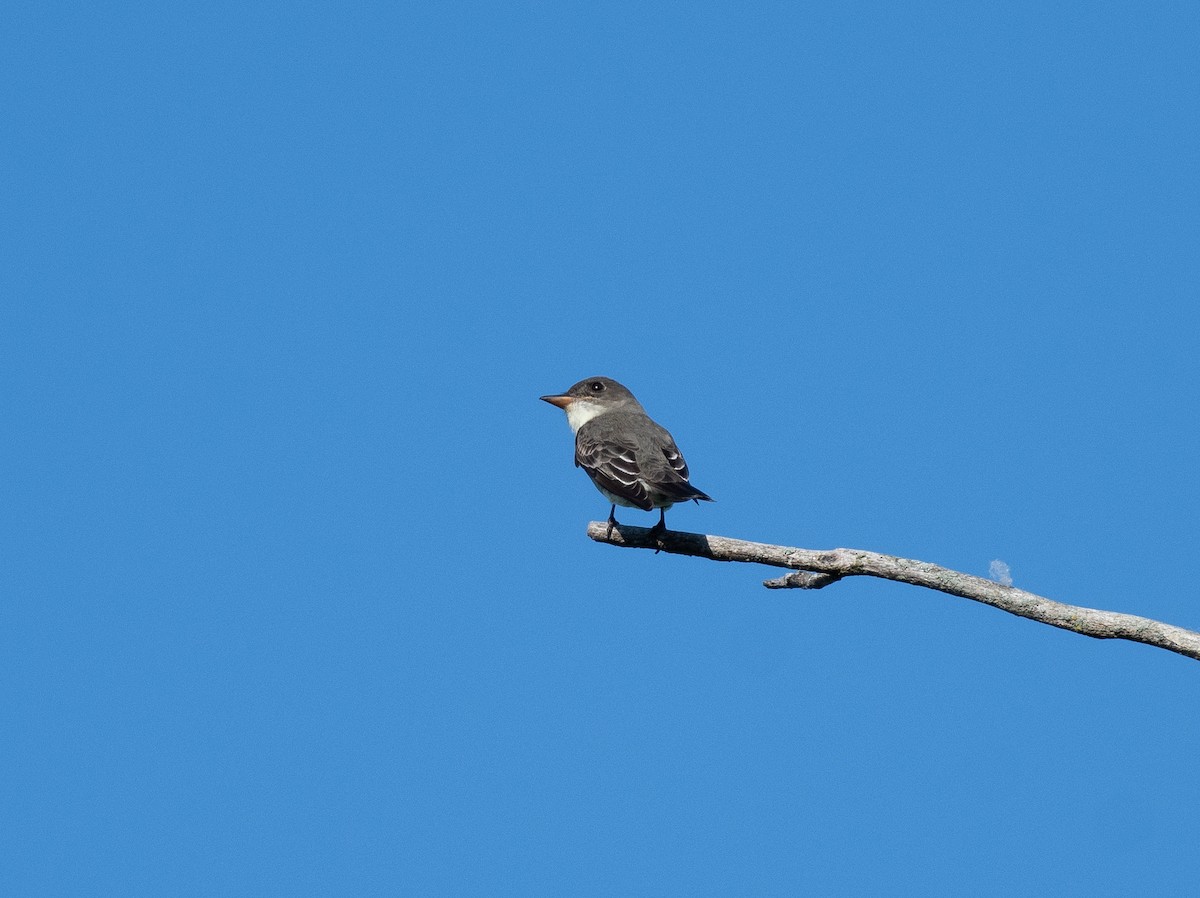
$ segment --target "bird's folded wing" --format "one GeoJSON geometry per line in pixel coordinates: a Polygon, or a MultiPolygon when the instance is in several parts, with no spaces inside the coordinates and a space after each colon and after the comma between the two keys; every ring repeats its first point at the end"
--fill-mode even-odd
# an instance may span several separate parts
{"type": "Polygon", "coordinates": [[[680,480],[685,482],[689,480],[689,472],[687,464],[669,432],[659,426],[657,427],[661,444],[661,451],[670,469],[677,475],[680,480]]]}
{"type": "Polygon", "coordinates": [[[653,449],[647,448],[646,453],[638,457],[654,461],[642,464],[643,476],[654,482],[657,491],[678,501],[686,501],[690,499],[702,499],[711,501],[711,497],[689,483],[689,470],[687,464],[669,432],[655,423],[656,437],[653,449]]]}
{"type": "Polygon", "coordinates": [[[614,437],[610,433],[599,439],[586,425],[578,431],[576,438],[576,465],[584,468],[598,486],[644,510],[649,510],[653,507],[649,492],[642,479],[642,474],[637,458],[637,446],[635,442],[614,437]]]}

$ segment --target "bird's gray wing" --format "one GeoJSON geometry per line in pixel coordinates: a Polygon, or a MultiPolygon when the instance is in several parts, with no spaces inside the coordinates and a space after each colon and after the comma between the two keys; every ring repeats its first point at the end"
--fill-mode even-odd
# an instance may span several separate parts
{"type": "Polygon", "coordinates": [[[639,447],[636,440],[612,427],[596,427],[593,421],[578,429],[576,436],[575,464],[584,469],[598,486],[644,510],[653,509],[650,494],[644,483],[639,458],[639,447]]]}
{"type": "Polygon", "coordinates": [[[655,422],[651,421],[654,436],[649,445],[644,446],[639,458],[642,462],[641,468],[645,477],[654,483],[658,491],[681,501],[692,499],[702,499],[711,501],[711,497],[690,484],[688,466],[670,433],[655,422]]]}
{"type": "Polygon", "coordinates": [[[663,478],[669,480],[679,479],[686,482],[689,478],[688,466],[670,433],[655,422],[654,425],[658,439],[657,440],[659,450],[666,461],[668,470],[675,476],[663,478]]]}

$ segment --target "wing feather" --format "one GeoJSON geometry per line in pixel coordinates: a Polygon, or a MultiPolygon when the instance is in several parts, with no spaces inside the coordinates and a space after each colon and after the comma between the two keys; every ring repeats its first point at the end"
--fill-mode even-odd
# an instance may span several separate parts
{"type": "Polygon", "coordinates": [[[690,484],[687,464],[669,432],[644,415],[631,416],[629,421],[610,413],[585,425],[577,431],[575,463],[586,471],[598,487],[644,510],[663,505],[695,499],[711,500],[707,495],[690,484]]]}
{"type": "Polygon", "coordinates": [[[644,510],[649,510],[653,507],[649,491],[642,480],[636,442],[610,434],[601,434],[594,428],[585,425],[577,432],[575,462],[587,472],[596,485],[644,510]]]}

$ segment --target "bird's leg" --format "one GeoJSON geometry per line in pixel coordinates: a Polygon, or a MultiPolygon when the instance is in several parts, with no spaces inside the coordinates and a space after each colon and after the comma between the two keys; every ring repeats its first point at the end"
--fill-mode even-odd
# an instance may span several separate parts
{"type": "Polygon", "coordinates": [[[615,503],[611,505],[610,514],[607,521],[608,525],[606,533],[606,539],[610,538],[614,526],[618,523],[615,519],[615,503]]]}
{"type": "MultiPolygon", "coordinates": [[[[660,508],[660,521],[651,527],[650,534],[659,544],[661,548],[661,536],[666,532],[665,517],[665,507],[660,508]]],[[[655,554],[659,553],[660,549],[656,549],[655,554]]]]}
{"type": "Polygon", "coordinates": [[[666,528],[665,523],[665,508],[660,508],[660,520],[652,529],[659,532],[665,532],[666,528]]]}

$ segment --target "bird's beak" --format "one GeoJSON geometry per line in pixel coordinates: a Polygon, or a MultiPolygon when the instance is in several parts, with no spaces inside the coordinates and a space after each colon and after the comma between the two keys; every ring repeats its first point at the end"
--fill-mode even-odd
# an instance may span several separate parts
{"type": "Polygon", "coordinates": [[[565,409],[570,403],[574,401],[574,397],[566,395],[546,395],[540,397],[541,400],[547,402],[560,408],[565,409]]]}

